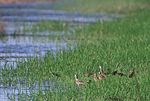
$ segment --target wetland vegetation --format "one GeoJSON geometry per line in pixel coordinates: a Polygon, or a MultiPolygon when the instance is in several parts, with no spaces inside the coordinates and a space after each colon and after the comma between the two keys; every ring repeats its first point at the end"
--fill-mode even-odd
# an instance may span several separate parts
{"type": "MultiPolygon", "coordinates": [[[[65,36],[64,39],[70,42],[71,40],[75,41],[77,45],[73,48],[68,45],[68,49],[59,51],[55,54],[49,51],[43,58],[36,58],[30,59],[22,63],[17,64],[16,68],[6,67],[1,70],[0,80],[1,84],[6,85],[14,85],[18,82],[26,82],[29,87],[36,83],[38,81],[39,86],[39,90],[30,94],[31,95],[25,96],[27,100],[42,101],[44,100],[49,101],[109,101],[149,101],[150,95],[149,93],[150,89],[150,51],[150,18],[150,7],[142,5],[149,5],[150,2],[147,0],[127,0],[122,3],[121,0],[115,0],[114,2],[111,0],[107,1],[102,0],[102,1],[97,0],[91,1],[93,3],[86,2],[85,0],[76,0],[80,3],[75,4],[75,7],[84,12],[94,12],[99,12],[99,9],[95,8],[90,9],[90,5],[100,4],[101,11],[105,12],[118,12],[117,9],[120,11],[126,12],[124,17],[114,21],[108,22],[97,22],[97,23],[79,27],[72,35],[65,36]],[[55,81],[60,85],[58,90],[54,91],[47,90],[44,93],[40,87],[43,81],[55,81]],[[92,75],[99,72],[99,65],[106,71],[110,73],[110,75],[106,75],[105,79],[96,81],[93,80],[93,76],[85,77],[84,73],[92,73],[92,75]],[[74,75],[77,74],[80,80],[85,81],[84,85],[76,85],[74,75]],[[120,72],[125,74],[126,76],[111,75],[114,70],[120,71],[120,72]],[[128,76],[129,72],[134,69],[136,74],[131,78],[128,76]],[[131,3],[131,10],[127,5],[131,3]],[[116,7],[114,3],[117,3],[116,7]],[[84,4],[83,6],[79,5],[84,4]]],[[[55,28],[59,30],[64,30],[63,23],[55,23],[55,22],[51,24],[55,27],[49,27],[55,30],[55,28]]],[[[48,22],[42,22],[47,25],[39,24],[40,28],[47,28],[48,22]]],[[[20,99],[24,99],[23,93],[20,99]]]]}
{"type": "Polygon", "coordinates": [[[133,11],[140,8],[149,8],[149,1],[147,0],[106,0],[108,1],[104,0],[94,0],[90,1],[86,0],[62,0],[62,2],[58,2],[60,1],[58,0],[59,1],[55,3],[58,5],[54,6],[54,7],[59,10],[63,10],[71,12],[75,12],[90,13],[97,13],[102,12],[107,13],[105,12],[114,13],[127,13],[129,11],[133,11]]]}

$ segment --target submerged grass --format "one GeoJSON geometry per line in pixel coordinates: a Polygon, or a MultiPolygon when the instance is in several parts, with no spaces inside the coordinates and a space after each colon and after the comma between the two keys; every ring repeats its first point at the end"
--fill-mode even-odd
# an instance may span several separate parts
{"type": "Polygon", "coordinates": [[[64,101],[68,100],[79,101],[149,101],[150,95],[149,93],[150,89],[149,83],[150,85],[150,67],[149,69],[150,63],[150,39],[150,29],[150,16],[149,9],[140,9],[134,12],[130,12],[126,18],[115,21],[101,23],[101,22],[78,29],[70,38],[77,40],[77,46],[75,49],[61,50],[55,55],[50,52],[43,58],[39,59],[38,58],[32,59],[26,62],[18,64],[17,68],[9,70],[10,69],[5,69],[1,70],[1,82],[6,84],[11,83],[17,82],[18,79],[27,80],[29,85],[37,81],[41,82],[44,80],[55,80],[64,86],[63,90],[53,92],[51,91],[46,91],[43,93],[39,89],[39,92],[34,94],[34,93],[30,95],[33,100],[37,101],[37,100],[41,101],[45,100],[52,101],[64,101]],[[134,68],[136,72],[135,76],[132,78],[115,76],[111,75],[107,76],[104,80],[95,82],[92,77],[84,77],[84,72],[89,71],[93,73],[99,71],[98,65],[100,65],[106,70],[110,70],[111,72],[116,69],[128,74],[128,71],[134,68]],[[79,87],[75,85],[74,80],[74,74],[78,74],[79,78],[85,82],[91,80],[91,82],[79,87]]]}
{"type": "Polygon", "coordinates": [[[55,21],[42,21],[32,27],[31,31],[34,32],[42,32],[46,30],[49,31],[64,31],[68,29],[69,25],[68,23],[55,21]]]}

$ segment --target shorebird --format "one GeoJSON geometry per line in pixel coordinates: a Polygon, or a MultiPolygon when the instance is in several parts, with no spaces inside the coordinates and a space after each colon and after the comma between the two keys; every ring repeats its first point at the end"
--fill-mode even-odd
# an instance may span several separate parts
{"type": "Polygon", "coordinates": [[[99,70],[99,75],[101,75],[105,77],[106,76],[106,72],[103,70],[101,66],[99,66],[100,72],[99,70]]]}
{"type": "Polygon", "coordinates": [[[97,81],[98,79],[96,72],[95,74],[94,72],[93,77],[94,81],[97,81]]]}
{"type": "Polygon", "coordinates": [[[99,72],[98,73],[98,80],[102,80],[106,77],[105,76],[103,73],[99,72]]]}
{"type": "Polygon", "coordinates": [[[112,75],[116,75],[118,72],[118,70],[114,70],[112,73],[112,75]]]}
{"type": "Polygon", "coordinates": [[[104,79],[106,75],[105,71],[101,69],[101,66],[99,66],[100,70],[98,73],[98,76],[95,72],[93,75],[94,82],[95,81],[96,81],[104,79]]]}
{"type": "Polygon", "coordinates": [[[79,86],[84,84],[84,82],[78,79],[77,75],[75,73],[75,83],[79,86]]]}
{"type": "Polygon", "coordinates": [[[112,72],[112,75],[125,76],[127,75],[122,72],[117,70],[116,70],[112,72]]]}
{"type": "Polygon", "coordinates": [[[135,75],[135,69],[131,70],[130,69],[128,77],[131,78],[135,75]]]}

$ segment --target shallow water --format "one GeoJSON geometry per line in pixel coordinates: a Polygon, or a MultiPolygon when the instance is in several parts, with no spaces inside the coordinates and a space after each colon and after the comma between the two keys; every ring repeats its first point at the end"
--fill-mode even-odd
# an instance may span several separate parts
{"type": "Polygon", "coordinates": [[[70,13],[63,11],[57,11],[53,10],[53,5],[49,3],[33,3],[31,4],[18,4],[0,5],[0,20],[3,21],[14,22],[19,21],[26,21],[35,22],[43,20],[52,20],[59,21],[76,22],[81,22],[88,23],[100,21],[105,20],[111,20],[119,17],[119,15],[115,14],[107,14],[103,13],[99,14],[82,14],[77,12],[75,13],[70,13]]]}
{"type": "Polygon", "coordinates": [[[67,48],[67,43],[64,41],[63,40],[57,41],[50,40],[49,37],[43,36],[44,37],[40,36],[41,37],[37,36],[38,37],[34,36],[17,36],[15,37],[11,36],[8,36],[4,37],[4,38],[0,40],[0,57],[1,65],[0,63],[1,67],[2,67],[6,61],[11,63],[16,61],[20,59],[31,58],[29,57],[38,56],[42,56],[48,51],[56,52],[57,51],[61,49],[63,49],[67,48]]]}
{"type": "MultiPolygon", "coordinates": [[[[3,68],[7,63],[7,66],[13,66],[15,69],[16,63],[16,62],[20,62],[25,61],[29,58],[38,57],[44,56],[47,51],[50,51],[54,53],[60,50],[60,49],[62,50],[67,48],[67,42],[60,40],[54,41],[56,40],[50,40],[48,34],[50,33],[47,32],[46,35],[42,35],[32,36],[32,33],[27,33],[27,35],[14,35],[16,36],[11,35],[11,31],[9,30],[7,34],[9,34],[0,39],[0,68],[3,68]]],[[[16,101],[19,100],[19,99],[21,95],[23,99],[25,99],[29,98],[30,93],[34,93],[38,92],[38,84],[35,84],[32,88],[32,89],[27,86],[23,86],[20,84],[17,85],[12,87],[13,86],[7,86],[1,85],[0,90],[0,101],[7,101],[11,99],[16,101]]],[[[58,85],[54,84],[57,82],[52,82],[48,81],[51,83],[42,84],[41,88],[43,89],[43,92],[47,90],[53,89],[53,91],[57,90],[58,89],[58,85]]],[[[14,30],[13,28],[12,32],[14,30]]],[[[41,34],[43,33],[38,33],[41,34]]],[[[60,87],[59,89],[61,89],[60,87]]]]}
{"type": "Polygon", "coordinates": [[[33,8],[38,9],[42,8],[47,9],[45,8],[50,9],[52,9],[52,5],[53,7],[52,3],[48,2],[35,2],[31,3],[23,3],[9,4],[0,4],[0,9],[11,9],[9,8],[14,9],[23,9],[21,8],[29,9],[33,8]]]}
{"type": "MultiPolygon", "coordinates": [[[[59,34],[63,36],[64,32],[47,32],[49,31],[41,32],[36,32],[34,36],[32,32],[29,32],[25,33],[22,31],[24,24],[14,23],[14,25],[9,23],[9,25],[5,28],[7,33],[6,32],[6,36],[0,38],[0,68],[3,68],[6,64],[7,62],[7,66],[13,66],[15,69],[16,63],[17,62],[21,62],[26,60],[29,58],[37,57],[39,56],[40,57],[44,55],[48,51],[50,51],[54,53],[60,50],[68,48],[67,47],[67,42],[66,42],[63,40],[53,40],[51,37],[51,35],[59,34]],[[15,33],[17,30],[17,34],[13,35],[14,31],[15,33]]],[[[31,87],[20,84],[19,83],[15,86],[7,85],[8,86],[0,84],[0,101],[6,101],[13,100],[17,101],[20,99],[18,98],[25,99],[32,99],[30,96],[31,93],[34,93],[38,92],[39,88],[38,82],[31,87]]],[[[63,88],[59,86],[56,81],[48,81],[46,82],[44,81],[41,86],[40,88],[42,89],[43,93],[48,90],[49,91],[53,91],[53,92],[61,89],[63,88]]],[[[26,25],[32,26],[32,24],[28,24],[26,25]]]]}
{"type": "Polygon", "coordinates": [[[24,84],[24,85],[19,83],[15,86],[0,86],[0,101],[9,101],[7,100],[18,101],[21,97],[21,101],[24,99],[25,100],[29,99],[32,100],[32,96],[31,98],[30,94],[37,93],[39,92],[39,88],[41,92],[42,90],[43,95],[45,92],[45,91],[52,92],[63,92],[65,91],[65,87],[64,86],[60,84],[55,81],[51,80],[53,81],[43,81],[41,84],[41,86],[39,86],[39,82],[36,82],[36,83],[29,86],[24,84]]]}

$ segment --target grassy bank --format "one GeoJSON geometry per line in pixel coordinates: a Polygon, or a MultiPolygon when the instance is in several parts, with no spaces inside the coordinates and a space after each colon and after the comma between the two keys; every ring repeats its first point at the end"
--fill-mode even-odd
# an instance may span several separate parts
{"type": "Polygon", "coordinates": [[[77,47],[74,49],[70,49],[63,51],[58,52],[55,56],[51,53],[47,54],[44,58],[38,59],[32,59],[24,63],[18,64],[17,69],[3,69],[1,73],[1,82],[7,85],[11,83],[16,84],[18,79],[23,81],[26,80],[28,81],[28,85],[30,85],[37,81],[41,82],[45,80],[52,80],[56,81],[63,86],[62,90],[54,92],[46,91],[44,95],[39,89],[39,92],[34,94],[34,93],[30,95],[29,100],[31,98],[36,101],[41,101],[45,100],[52,101],[64,101],[68,100],[79,101],[149,101],[150,95],[149,93],[150,89],[149,83],[150,85],[150,67],[149,69],[150,63],[149,61],[150,57],[150,35],[149,37],[150,31],[150,13],[150,9],[138,9],[137,11],[131,12],[127,14],[126,18],[121,19],[116,21],[108,22],[101,23],[101,22],[80,28],[71,36],[66,37],[66,39],[75,40],[77,41],[77,47]],[[122,76],[107,75],[105,79],[100,81],[94,81],[92,76],[88,77],[84,77],[84,73],[88,71],[95,73],[99,72],[99,65],[101,65],[106,71],[111,72],[118,70],[128,75],[129,71],[133,69],[137,72],[135,74],[131,79],[127,76],[122,76]],[[85,82],[89,81],[91,82],[78,87],[74,82],[74,74],[78,74],[79,78],[85,82]]]}
{"type": "Polygon", "coordinates": [[[108,1],[104,0],[94,0],[90,1],[86,0],[62,0],[60,1],[58,0],[58,2],[56,2],[56,6],[53,6],[57,9],[62,10],[66,10],[71,12],[75,12],[90,13],[96,13],[103,12],[120,13],[124,13],[129,11],[133,11],[139,8],[145,8],[149,7],[149,3],[150,3],[148,0],[106,0],[108,1]]]}

